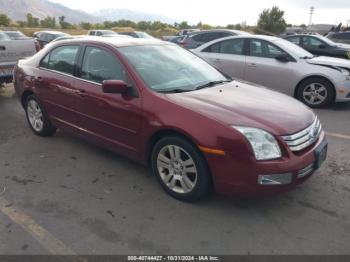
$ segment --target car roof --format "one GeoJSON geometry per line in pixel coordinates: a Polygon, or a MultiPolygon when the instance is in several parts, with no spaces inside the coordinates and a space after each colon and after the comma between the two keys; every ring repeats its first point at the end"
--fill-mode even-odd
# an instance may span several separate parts
{"type": "Polygon", "coordinates": [[[137,46],[148,45],[172,45],[174,44],[168,42],[156,39],[152,39],[132,38],[110,37],[106,38],[100,37],[95,37],[87,36],[83,38],[79,38],[64,40],[63,40],[57,43],[61,44],[65,43],[70,43],[74,44],[75,43],[84,44],[98,43],[111,45],[115,47],[137,46]]]}
{"type": "Polygon", "coordinates": [[[38,31],[34,33],[36,34],[41,33],[56,34],[68,34],[63,32],[57,31],[38,31]]]}
{"type": "Polygon", "coordinates": [[[245,35],[250,35],[250,33],[243,31],[239,30],[223,29],[212,29],[210,30],[203,30],[189,33],[188,36],[191,36],[204,33],[217,32],[231,32],[236,34],[245,35]]]}

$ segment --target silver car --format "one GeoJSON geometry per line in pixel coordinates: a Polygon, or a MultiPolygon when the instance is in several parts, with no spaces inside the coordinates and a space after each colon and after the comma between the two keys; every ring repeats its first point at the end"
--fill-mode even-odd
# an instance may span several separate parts
{"type": "Polygon", "coordinates": [[[228,37],[213,41],[192,51],[202,57],[216,67],[228,75],[238,79],[258,84],[290,95],[295,97],[309,106],[316,108],[326,106],[333,102],[350,101],[350,61],[343,59],[327,57],[317,57],[298,46],[283,39],[267,36],[248,35],[242,36],[228,37]]]}

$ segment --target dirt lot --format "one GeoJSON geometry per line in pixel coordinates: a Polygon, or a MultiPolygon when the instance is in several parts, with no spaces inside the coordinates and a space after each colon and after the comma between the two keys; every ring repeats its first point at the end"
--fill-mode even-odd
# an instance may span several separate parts
{"type": "Polygon", "coordinates": [[[217,195],[213,195],[196,204],[187,204],[172,199],[163,192],[146,168],[112,153],[60,132],[52,138],[41,138],[33,135],[26,123],[23,111],[13,93],[12,87],[8,86],[0,92],[0,254],[154,254],[158,253],[185,254],[191,253],[212,254],[350,254],[350,104],[340,104],[317,112],[328,135],[329,155],[327,162],[312,178],[292,192],[268,199],[254,200],[230,199],[217,195]]]}

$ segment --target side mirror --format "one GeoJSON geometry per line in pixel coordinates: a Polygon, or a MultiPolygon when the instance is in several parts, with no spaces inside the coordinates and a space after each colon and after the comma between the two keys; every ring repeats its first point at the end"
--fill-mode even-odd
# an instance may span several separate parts
{"type": "Polygon", "coordinates": [[[320,44],[319,47],[321,49],[325,49],[326,47],[326,45],[322,44],[320,44]]]}
{"type": "Polygon", "coordinates": [[[290,60],[289,56],[287,54],[283,53],[283,54],[278,55],[274,58],[277,60],[281,62],[289,62],[290,60]]]}
{"type": "Polygon", "coordinates": [[[121,94],[126,94],[129,88],[127,84],[124,81],[120,80],[104,80],[102,84],[102,89],[104,93],[121,94]]]}

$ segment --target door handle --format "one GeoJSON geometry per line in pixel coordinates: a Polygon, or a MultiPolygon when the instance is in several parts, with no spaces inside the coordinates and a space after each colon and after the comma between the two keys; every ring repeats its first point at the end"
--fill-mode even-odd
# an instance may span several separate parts
{"type": "Polygon", "coordinates": [[[35,77],[34,80],[38,82],[43,82],[43,78],[41,77],[35,77]]]}
{"type": "Polygon", "coordinates": [[[75,91],[76,94],[81,97],[85,97],[86,95],[86,90],[82,89],[79,89],[75,91]]]}
{"type": "Polygon", "coordinates": [[[0,46],[0,51],[5,51],[6,49],[6,47],[4,46],[0,46]]]}
{"type": "Polygon", "coordinates": [[[248,67],[251,68],[256,68],[257,66],[257,64],[255,63],[248,63],[248,67]]]}

